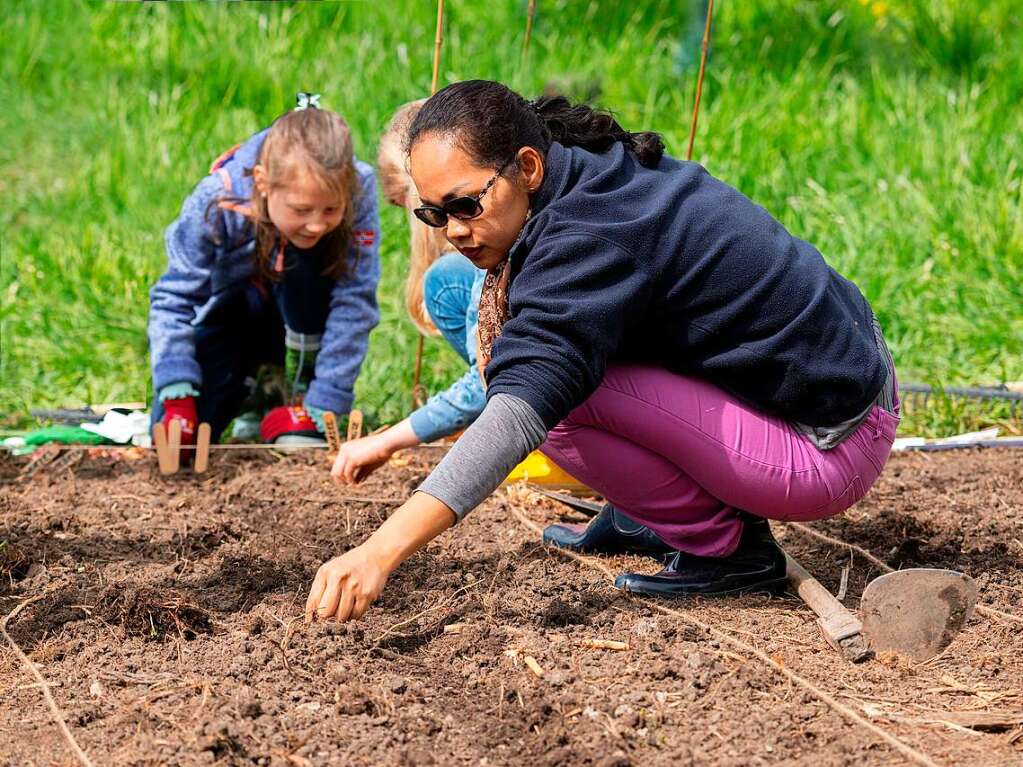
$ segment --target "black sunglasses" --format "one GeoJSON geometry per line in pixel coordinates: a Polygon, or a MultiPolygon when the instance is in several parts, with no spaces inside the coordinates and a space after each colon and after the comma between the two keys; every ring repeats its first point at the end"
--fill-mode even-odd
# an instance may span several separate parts
{"type": "Polygon", "coordinates": [[[477,195],[459,197],[448,201],[441,206],[425,205],[414,209],[413,213],[424,223],[435,228],[440,228],[447,225],[449,216],[462,221],[473,219],[481,215],[484,211],[481,200],[512,161],[514,157],[503,164],[477,195]]]}

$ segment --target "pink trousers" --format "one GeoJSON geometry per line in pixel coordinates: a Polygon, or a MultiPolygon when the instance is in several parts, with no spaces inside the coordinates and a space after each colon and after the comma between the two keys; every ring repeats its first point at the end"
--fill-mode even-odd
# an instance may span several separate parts
{"type": "Polygon", "coordinates": [[[709,383],[648,366],[610,365],[600,387],[551,432],[540,450],[566,471],[596,490],[630,518],[649,527],[666,542],[683,551],[704,556],[725,556],[735,550],[742,527],[739,510],[776,520],[816,520],[846,511],[866,494],[887,461],[899,420],[897,399],[894,415],[875,405],[864,422],[837,447],[823,452],[790,423],[764,414],[709,383]]]}

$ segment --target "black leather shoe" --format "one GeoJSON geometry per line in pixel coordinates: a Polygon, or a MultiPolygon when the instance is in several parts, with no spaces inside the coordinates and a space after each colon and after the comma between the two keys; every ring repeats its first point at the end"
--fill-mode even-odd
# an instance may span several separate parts
{"type": "Polygon", "coordinates": [[[784,553],[773,538],[767,520],[746,515],[738,549],[727,557],[701,557],[678,551],[668,560],[665,568],[655,575],[628,573],[620,575],[615,582],[616,588],[640,594],[675,597],[700,596],[726,596],[754,593],[782,594],[786,587],[786,563],[784,553]]]}
{"type": "Polygon", "coordinates": [[[640,553],[661,557],[675,550],[660,539],[647,527],[632,520],[608,503],[588,525],[576,524],[553,524],[544,529],[542,539],[545,544],[583,553],[640,553]]]}

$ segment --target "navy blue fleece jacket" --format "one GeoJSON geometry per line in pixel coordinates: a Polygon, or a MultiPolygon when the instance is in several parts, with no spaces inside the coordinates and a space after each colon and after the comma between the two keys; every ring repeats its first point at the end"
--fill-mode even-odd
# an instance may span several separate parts
{"type": "Polygon", "coordinates": [[[856,286],[830,268],[816,248],[792,235],[767,212],[696,164],[664,157],[655,168],[646,168],[620,143],[601,155],[554,143],[547,154],[544,181],[533,201],[533,214],[511,251],[510,317],[493,347],[493,357],[485,372],[489,397],[506,393],[529,403],[549,430],[597,388],[609,361],[644,362],[709,381],[771,415],[814,426],[833,425],[860,414],[877,397],[887,374],[873,334],[871,308],[856,286]]]}

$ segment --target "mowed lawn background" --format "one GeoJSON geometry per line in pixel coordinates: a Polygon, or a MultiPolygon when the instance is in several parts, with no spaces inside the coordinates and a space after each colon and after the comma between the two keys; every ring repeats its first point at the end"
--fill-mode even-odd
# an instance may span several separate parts
{"type": "MultiPolygon", "coordinates": [[[[28,408],[143,399],[150,397],[146,328],[149,288],[165,267],[162,233],[212,159],[292,106],[298,89],[322,92],[322,104],[348,118],[359,157],[374,162],[378,138],[397,105],[429,93],[435,22],[433,0],[335,3],[91,3],[60,0],[5,0],[0,104],[0,427],[28,426],[28,408]]],[[[864,290],[888,335],[902,379],[953,386],[1023,380],[1023,11],[1015,0],[868,0],[718,2],[694,159],[766,208],[864,290]]],[[[521,59],[526,0],[447,0],[440,84],[467,78],[500,79],[530,97],[551,88],[614,110],[626,128],[660,130],[674,156],[684,157],[702,29],[703,3],[540,0],[528,58],[521,59]]],[[[417,333],[402,311],[408,233],[401,210],[383,209],[382,317],[357,387],[357,402],[373,424],[396,421],[408,412],[417,333]]],[[[913,413],[902,432],[934,434],[1009,419],[1007,408],[980,411],[939,400],[913,413]]],[[[460,362],[440,341],[428,341],[423,378],[433,392],[460,372],[460,362]]]]}

